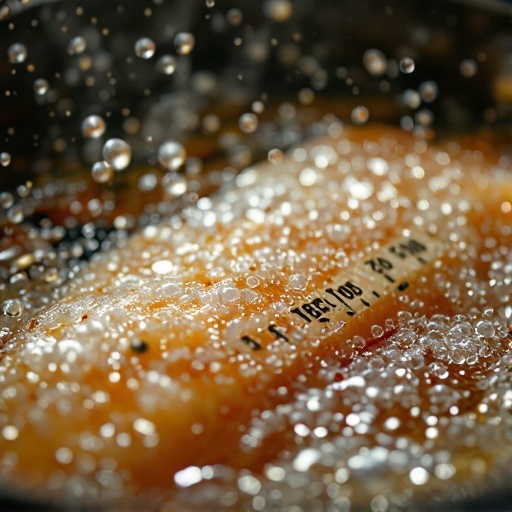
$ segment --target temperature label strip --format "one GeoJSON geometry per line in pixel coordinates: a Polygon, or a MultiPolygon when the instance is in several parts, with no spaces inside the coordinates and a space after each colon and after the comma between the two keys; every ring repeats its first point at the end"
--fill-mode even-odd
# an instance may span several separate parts
{"type": "MultiPolygon", "coordinates": [[[[440,239],[414,230],[409,235],[394,239],[390,243],[359,261],[352,262],[351,266],[344,269],[323,288],[311,293],[307,300],[292,306],[289,311],[290,320],[281,319],[280,325],[270,324],[267,334],[277,340],[288,341],[289,325],[291,320],[295,326],[301,327],[308,326],[319,326],[323,332],[336,331],[357,314],[372,307],[377,301],[394,291],[403,292],[409,289],[411,280],[419,272],[442,255],[446,250],[446,244],[440,239]]],[[[246,334],[240,340],[255,351],[263,348],[259,340],[246,334]]]]}
{"type": "Polygon", "coordinates": [[[400,292],[405,291],[409,286],[410,277],[434,259],[442,254],[445,245],[439,240],[421,233],[413,233],[409,236],[394,240],[379,251],[374,255],[354,264],[353,268],[348,268],[323,289],[315,292],[310,299],[292,308],[290,312],[295,323],[307,324],[316,322],[327,323],[334,319],[346,321],[361,311],[372,306],[380,298],[394,289],[400,292]]]}

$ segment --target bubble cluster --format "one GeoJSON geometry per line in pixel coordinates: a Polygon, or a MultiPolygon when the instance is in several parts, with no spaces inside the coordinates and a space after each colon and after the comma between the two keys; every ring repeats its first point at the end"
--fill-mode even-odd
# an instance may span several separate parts
{"type": "MultiPolygon", "coordinates": [[[[444,117],[466,124],[465,95],[445,95],[453,76],[470,88],[487,58],[483,51],[456,50],[427,22],[410,25],[403,45],[394,49],[377,37],[380,28],[364,21],[365,45],[339,45],[338,31],[346,42],[345,9],[282,0],[225,4],[204,0],[199,21],[187,3],[155,0],[139,11],[136,36],[107,22],[108,5],[100,16],[77,4],[68,15],[47,5],[30,23],[43,28],[63,69],[42,67],[33,40],[16,37],[17,19],[8,24],[6,100],[10,103],[23,89],[10,85],[23,76],[36,114],[48,119],[48,140],[30,130],[27,157],[18,158],[19,125],[6,127],[0,159],[9,188],[0,192],[2,231],[0,242],[0,484],[9,488],[13,480],[76,506],[114,505],[162,510],[367,510],[389,512],[480,492],[471,488],[508,475],[512,402],[510,340],[512,330],[510,236],[511,201],[501,176],[511,164],[506,151],[488,161],[489,145],[457,140],[438,148],[429,142],[444,117]],[[456,62],[442,79],[427,74],[431,56],[442,62],[445,45],[454,51],[456,62]],[[362,127],[371,117],[373,121],[398,119],[402,130],[362,127]],[[41,464],[33,464],[33,446],[38,447],[41,464]],[[436,250],[421,249],[432,240],[436,250]]],[[[501,119],[507,111],[498,104],[485,110],[485,119],[501,119]]],[[[127,21],[132,2],[116,6],[116,13],[127,21]]],[[[0,20],[10,15],[8,6],[2,6],[0,20]]]]}
{"type": "MultiPolygon", "coordinates": [[[[103,477],[118,482],[115,498],[135,493],[138,470],[151,476],[152,485],[164,491],[171,477],[186,505],[192,497],[203,509],[229,495],[234,507],[308,505],[311,492],[323,503],[335,496],[350,496],[348,504],[380,510],[397,503],[397,496],[407,495],[406,505],[435,486],[456,486],[463,477],[468,449],[478,457],[506,455],[502,440],[489,449],[489,440],[505,436],[508,423],[494,421],[510,403],[504,379],[508,378],[509,314],[501,301],[512,273],[504,246],[510,234],[496,200],[502,193],[497,186],[491,199],[482,173],[469,170],[474,154],[461,154],[452,146],[415,153],[416,140],[396,131],[364,131],[363,143],[337,124],[337,133],[291,149],[286,158],[277,147],[268,151],[268,162],[244,170],[219,195],[198,198],[197,203],[157,224],[148,224],[137,234],[92,261],[62,287],[62,295],[39,312],[32,310],[23,295],[1,302],[0,332],[14,333],[15,346],[0,362],[2,383],[2,397],[10,408],[25,407],[40,429],[32,431],[8,411],[0,428],[3,443],[33,444],[34,433],[63,428],[49,452],[46,475],[57,475],[67,467],[72,475],[92,475],[84,486],[101,497],[103,477]],[[290,316],[298,305],[314,319],[330,305],[318,301],[318,290],[330,290],[330,304],[355,305],[367,283],[379,309],[365,309],[366,319],[356,330],[352,321],[300,324],[290,316]],[[419,243],[386,245],[411,230],[428,231],[450,262],[429,258],[419,243]],[[205,465],[187,456],[191,442],[223,445],[222,463],[205,465]],[[388,308],[388,284],[400,274],[390,264],[417,269],[397,292],[396,308],[388,308]],[[262,472],[237,463],[240,451],[245,459],[268,457],[262,472]],[[496,214],[486,219],[472,216],[467,199],[496,214]],[[238,422],[240,409],[248,413],[235,437],[223,427],[238,422]],[[487,275],[469,272],[476,262],[487,265],[487,275]],[[237,388],[254,390],[239,399],[237,388]],[[130,408],[115,393],[128,395],[130,408]],[[363,268],[352,283],[352,269],[363,268]],[[92,410],[95,421],[83,423],[92,410]],[[38,401],[28,399],[37,388],[38,401]],[[169,472],[160,472],[164,458],[169,472]],[[169,415],[176,407],[186,413],[169,415]],[[297,361],[297,352],[310,354],[297,361]],[[93,370],[95,387],[88,385],[93,370]],[[287,449],[270,450],[277,443],[287,449]],[[10,363],[22,357],[24,365],[10,363]]],[[[161,144],[157,158],[167,172],[160,178],[146,170],[141,179],[149,191],[160,181],[167,204],[193,191],[192,180],[202,169],[173,138],[161,144]]],[[[110,139],[111,163],[99,162],[93,166],[93,178],[100,183],[111,181],[117,159],[128,143],[110,139]]],[[[35,252],[6,255],[10,267],[29,272],[42,256],[35,252]]],[[[80,232],[88,243],[109,241],[89,222],[80,232]]],[[[64,477],[52,492],[63,493],[74,489],[73,477],[64,477]]],[[[113,224],[121,229],[134,224],[129,215],[118,215],[113,224]]],[[[484,168],[488,179],[495,179],[495,163],[484,168]]],[[[482,480],[488,474],[485,466],[475,471],[482,480]]],[[[22,287],[28,280],[20,276],[15,281],[22,287]]]]}

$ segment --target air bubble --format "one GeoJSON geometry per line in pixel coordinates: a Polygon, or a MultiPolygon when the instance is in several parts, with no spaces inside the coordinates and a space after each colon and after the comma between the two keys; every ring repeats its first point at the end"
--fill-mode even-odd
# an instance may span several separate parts
{"type": "Polygon", "coordinates": [[[409,74],[413,72],[415,68],[415,63],[413,59],[409,57],[404,57],[406,58],[401,59],[399,63],[399,68],[401,72],[405,74],[409,74]]]}
{"type": "Polygon", "coordinates": [[[384,330],[381,326],[377,325],[373,325],[371,328],[371,334],[373,338],[379,338],[383,336],[384,334],[384,330]]]}
{"type": "Polygon", "coordinates": [[[177,53],[181,55],[187,55],[191,53],[195,45],[195,40],[194,35],[188,32],[180,32],[175,36],[174,41],[174,45],[177,53]]]}
{"type": "Polygon", "coordinates": [[[59,463],[64,464],[68,464],[72,462],[73,458],[73,453],[69,448],[65,447],[60,447],[55,453],[55,458],[59,463]]]}
{"type": "Polygon", "coordinates": [[[68,45],[68,49],[67,50],[69,55],[79,55],[83,53],[86,49],[86,41],[84,37],[78,36],[71,39],[68,45]]]}
{"type": "Polygon", "coordinates": [[[284,22],[288,20],[292,16],[293,10],[293,3],[289,0],[266,0],[263,4],[263,12],[265,16],[273,21],[280,22],[284,22]]]}
{"type": "Polygon", "coordinates": [[[108,140],[103,147],[103,159],[107,162],[116,170],[123,170],[130,164],[132,152],[131,147],[126,141],[116,138],[108,140]]]}
{"type": "Polygon", "coordinates": [[[175,141],[166,141],[159,147],[158,152],[158,159],[161,165],[170,171],[176,170],[183,165],[186,159],[187,155],[185,148],[179,143],[175,141]]]}
{"type": "Polygon", "coordinates": [[[420,94],[416,91],[411,89],[407,89],[403,92],[402,97],[403,104],[412,109],[416,109],[420,106],[421,102],[421,98],[420,94]]]}
{"type": "Polygon", "coordinates": [[[298,98],[299,102],[303,105],[308,105],[312,104],[315,99],[315,93],[312,89],[308,88],[305,88],[300,90],[298,94],[298,98]]]}
{"type": "MultiPolygon", "coordinates": [[[[10,208],[14,203],[14,198],[12,194],[8,192],[3,192],[1,193],[0,194],[0,206],[5,209],[10,208]]],[[[0,156],[0,161],[1,159],[1,154],[0,156]]]]}
{"type": "Polygon", "coordinates": [[[368,121],[369,117],[369,111],[367,107],[363,106],[357,106],[352,110],[351,117],[352,122],[357,125],[361,125],[366,123],[368,121]]]}
{"type": "Polygon", "coordinates": [[[174,172],[170,172],[162,178],[162,184],[163,188],[167,195],[173,198],[180,197],[184,195],[187,191],[188,187],[188,183],[186,178],[180,174],[174,172]]]}
{"type": "Polygon", "coordinates": [[[98,138],[102,136],[105,132],[106,128],[106,124],[103,118],[97,115],[91,115],[86,117],[82,123],[81,130],[84,137],[89,138],[98,138]]]}
{"type": "Polygon", "coordinates": [[[416,123],[420,125],[425,127],[429,126],[433,123],[434,117],[433,112],[427,109],[420,109],[415,115],[415,119],[416,123]]]}
{"type": "Polygon", "coordinates": [[[19,206],[14,206],[7,211],[7,217],[9,221],[15,224],[19,224],[24,221],[25,215],[23,209],[19,206]]]}
{"type": "Polygon", "coordinates": [[[156,69],[160,72],[167,75],[171,75],[175,72],[176,68],[176,60],[173,56],[169,55],[162,55],[158,60],[156,64],[156,69]]]}
{"type": "Polygon", "coordinates": [[[23,63],[26,59],[27,55],[27,50],[26,46],[20,43],[13,43],[8,49],[8,54],[9,62],[13,64],[23,63]]]}
{"type": "Polygon", "coordinates": [[[211,8],[213,8],[215,5],[215,0],[206,0],[206,7],[211,8]]]}
{"type": "Polygon", "coordinates": [[[228,23],[232,26],[240,26],[243,21],[243,14],[241,10],[237,8],[233,8],[228,10],[226,14],[226,19],[228,23]]]}
{"type": "Polygon", "coordinates": [[[241,115],[239,119],[239,126],[242,132],[247,133],[252,133],[257,129],[258,125],[258,119],[256,115],[252,113],[246,113],[241,115]]]}
{"type": "Polygon", "coordinates": [[[279,149],[271,149],[268,153],[268,161],[274,164],[278,164],[282,161],[284,156],[282,151],[279,149]]]}
{"type": "Polygon", "coordinates": [[[387,61],[386,57],[383,52],[377,49],[369,49],[364,53],[363,58],[363,64],[370,75],[375,76],[379,76],[383,75],[386,71],[387,67],[387,61]]]}
{"type": "Polygon", "coordinates": [[[147,37],[143,37],[138,40],[135,44],[135,52],[137,56],[142,59],[150,59],[154,54],[156,50],[156,46],[153,40],[147,37]]]}
{"type": "Polygon", "coordinates": [[[114,168],[108,163],[104,161],[99,161],[94,164],[91,170],[91,174],[94,181],[98,183],[105,183],[111,180],[113,176],[114,168]]]}
{"type": "Polygon", "coordinates": [[[36,95],[41,96],[45,95],[48,91],[49,85],[48,81],[45,79],[39,78],[41,79],[36,79],[34,83],[34,91],[36,95]]]}
{"type": "Polygon", "coordinates": [[[216,133],[220,128],[220,124],[221,126],[220,120],[218,116],[213,114],[208,114],[203,118],[202,125],[204,130],[209,133],[216,133]]]}
{"type": "Polygon", "coordinates": [[[438,86],[435,82],[431,81],[426,81],[421,83],[419,87],[419,92],[423,101],[428,103],[433,101],[437,98],[438,94],[438,86]]]}
{"type": "Polygon", "coordinates": [[[174,480],[176,484],[180,487],[188,487],[196,484],[202,480],[202,473],[200,468],[195,466],[190,466],[186,468],[177,472],[174,476],[174,480]]]}
{"type": "Polygon", "coordinates": [[[476,330],[478,334],[487,338],[491,337],[495,334],[495,330],[493,324],[487,321],[479,321],[476,326],[476,330]]]}
{"type": "Polygon", "coordinates": [[[8,299],[2,303],[1,307],[3,314],[12,317],[16,318],[21,316],[23,312],[24,308],[23,303],[18,299],[8,299]]]}
{"type": "Polygon", "coordinates": [[[419,486],[427,483],[429,479],[429,475],[428,473],[424,468],[420,467],[416,467],[410,471],[409,476],[412,483],[419,486]]]}
{"type": "Polygon", "coordinates": [[[466,78],[470,78],[472,77],[477,73],[478,69],[477,63],[472,59],[464,59],[460,64],[459,69],[462,76],[466,78]]]}
{"type": "Polygon", "coordinates": [[[0,154],[0,164],[4,167],[6,167],[10,165],[11,161],[11,155],[7,152],[3,152],[1,153],[0,154]]]}
{"type": "Polygon", "coordinates": [[[7,425],[3,427],[2,432],[2,436],[5,440],[9,441],[13,441],[17,439],[19,435],[19,431],[18,428],[13,425],[7,425]]]}
{"type": "Polygon", "coordinates": [[[262,114],[265,110],[265,105],[263,102],[259,101],[256,101],[252,103],[251,107],[254,113],[258,114],[262,114]]]}
{"type": "Polygon", "coordinates": [[[7,19],[7,18],[10,14],[10,9],[8,5],[3,5],[1,6],[0,7],[0,21],[3,20],[7,19]]]}

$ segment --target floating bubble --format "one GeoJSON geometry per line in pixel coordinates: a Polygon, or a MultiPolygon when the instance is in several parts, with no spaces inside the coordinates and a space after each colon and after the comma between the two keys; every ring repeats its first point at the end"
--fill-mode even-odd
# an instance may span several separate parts
{"type": "Polygon", "coordinates": [[[228,23],[233,26],[239,26],[243,21],[243,14],[241,10],[237,8],[231,8],[226,14],[226,18],[228,23]]]}
{"type": "Polygon", "coordinates": [[[370,75],[375,76],[379,76],[383,75],[386,71],[387,67],[387,61],[386,57],[383,52],[377,49],[369,49],[364,53],[363,58],[363,64],[370,75]]]}
{"type": "Polygon", "coordinates": [[[156,64],[157,70],[162,73],[167,75],[171,75],[175,72],[176,66],[176,60],[173,56],[169,55],[162,55],[158,60],[156,64]]]}
{"type": "Polygon", "coordinates": [[[434,101],[437,97],[438,93],[438,86],[436,82],[432,81],[426,81],[421,83],[419,87],[419,92],[423,101],[426,102],[430,102],[434,101]]]}
{"type": "Polygon", "coordinates": [[[412,109],[416,109],[420,106],[421,102],[421,98],[420,94],[416,91],[411,89],[406,89],[402,94],[402,100],[404,104],[408,107],[412,109]]]}
{"type": "Polygon", "coordinates": [[[400,120],[400,124],[401,128],[405,131],[412,131],[414,127],[414,120],[410,117],[412,116],[403,116],[400,120]]]}
{"type": "Polygon", "coordinates": [[[433,115],[432,111],[431,111],[427,109],[422,109],[417,111],[415,115],[415,120],[419,125],[424,126],[430,126],[432,123],[434,119],[434,115],[433,115]]]}
{"type": "Polygon", "coordinates": [[[363,106],[357,106],[352,110],[351,117],[352,122],[357,125],[361,125],[367,122],[369,118],[369,111],[367,107],[363,106]]]}
{"type": "Polygon", "coordinates": [[[298,94],[298,98],[299,102],[303,105],[308,105],[312,104],[315,99],[315,93],[312,89],[308,88],[305,88],[300,90],[298,94]]]}
{"type": "Polygon", "coordinates": [[[178,54],[183,55],[187,55],[192,52],[195,45],[195,37],[191,33],[187,32],[180,32],[175,36],[174,41],[174,45],[176,50],[178,54]]]}
{"type": "Polygon", "coordinates": [[[91,174],[94,181],[98,183],[105,183],[111,180],[113,176],[114,169],[108,162],[104,161],[97,161],[93,166],[91,170],[91,174]]]}
{"type": "Polygon", "coordinates": [[[422,485],[426,484],[429,479],[429,474],[425,468],[421,467],[416,467],[409,472],[409,477],[412,483],[419,486],[422,485]]]}
{"type": "Polygon", "coordinates": [[[8,58],[10,63],[15,64],[24,62],[27,56],[27,50],[26,46],[20,43],[15,43],[8,47],[8,58]]]}
{"type": "Polygon", "coordinates": [[[405,74],[409,74],[413,72],[415,68],[415,63],[413,59],[409,57],[404,57],[406,58],[401,59],[399,63],[399,68],[401,72],[405,74]]]}
{"type": "Polygon", "coordinates": [[[0,7],[0,21],[3,20],[7,19],[7,18],[10,14],[10,9],[8,5],[3,5],[1,6],[0,7]]]}
{"type": "Polygon", "coordinates": [[[103,158],[108,163],[116,170],[123,170],[130,164],[132,152],[131,147],[126,141],[116,138],[108,140],[103,147],[103,158]]]}
{"type": "Polygon", "coordinates": [[[263,4],[263,12],[265,16],[273,21],[280,22],[284,22],[288,20],[291,16],[293,12],[293,3],[289,0],[266,0],[263,4]]]}
{"type": "Polygon", "coordinates": [[[18,205],[19,206],[14,206],[7,211],[6,215],[9,221],[15,224],[19,224],[24,221],[25,217],[25,215],[23,209],[18,205]]]}
{"type": "Polygon", "coordinates": [[[180,174],[174,172],[170,172],[165,175],[162,179],[162,184],[163,188],[167,195],[172,198],[176,198],[181,196],[186,193],[188,187],[188,183],[186,178],[180,174]]]}
{"type": "Polygon", "coordinates": [[[161,165],[170,171],[176,170],[183,165],[186,159],[187,155],[185,148],[179,143],[175,141],[167,141],[160,145],[158,152],[158,159],[161,165]]]}
{"type": "Polygon", "coordinates": [[[203,118],[202,125],[204,130],[209,133],[216,133],[220,128],[220,124],[221,126],[220,120],[218,116],[213,114],[208,114],[203,118]]]}
{"type": "Polygon", "coordinates": [[[8,192],[3,192],[1,193],[0,194],[0,206],[5,209],[10,208],[14,203],[14,198],[12,194],[8,192]]]}
{"type": "Polygon", "coordinates": [[[86,49],[86,42],[85,38],[81,36],[79,36],[72,38],[69,43],[67,50],[69,55],[79,55],[83,53],[86,49]]]}
{"type": "Polygon", "coordinates": [[[271,149],[268,153],[268,161],[274,164],[278,164],[282,161],[284,156],[282,151],[280,149],[274,148],[276,149],[271,149]]]}
{"type": "Polygon", "coordinates": [[[11,155],[7,152],[3,152],[1,153],[0,154],[0,164],[4,167],[6,167],[10,165],[11,161],[11,155]]]}
{"type": "Polygon", "coordinates": [[[36,95],[41,96],[45,95],[48,91],[49,85],[48,81],[45,79],[39,78],[41,79],[36,79],[34,83],[34,91],[36,95]]]}
{"type": "Polygon", "coordinates": [[[83,136],[87,138],[98,138],[102,136],[105,132],[106,128],[106,124],[103,118],[97,115],[90,115],[83,120],[81,128],[83,136]]]}
{"type": "Polygon", "coordinates": [[[259,101],[256,101],[252,103],[252,106],[251,106],[254,113],[259,114],[263,113],[265,110],[265,106],[263,102],[259,101]]]}
{"type": "Polygon", "coordinates": [[[154,54],[156,50],[156,46],[155,42],[151,39],[146,37],[144,37],[137,40],[135,44],[135,52],[137,56],[142,59],[150,59],[154,54]]]}
{"type": "Polygon", "coordinates": [[[459,69],[462,76],[466,78],[470,78],[474,76],[477,73],[478,69],[477,63],[472,59],[464,59],[460,64],[459,69]]]}
{"type": "Polygon", "coordinates": [[[2,303],[1,309],[4,314],[8,316],[17,318],[21,316],[23,312],[24,307],[22,302],[18,299],[8,299],[2,303]]]}
{"type": "Polygon", "coordinates": [[[241,115],[239,119],[239,126],[241,130],[245,133],[252,133],[257,129],[258,125],[258,119],[256,115],[252,113],[246,113],[241,115]]]}
{"type": "Polygon", "coordinates": [[[213,8],[215,5],[215,0],[206,0],[206,7],[211,8],[213,8]]]}
{"type": "Polygon", "coordinates": [[[379,338],[383,336],[384,334],[384,330],[381,326],[377,325],[373,325],[371,328],[371,335],[375,338],[379,338]]]}

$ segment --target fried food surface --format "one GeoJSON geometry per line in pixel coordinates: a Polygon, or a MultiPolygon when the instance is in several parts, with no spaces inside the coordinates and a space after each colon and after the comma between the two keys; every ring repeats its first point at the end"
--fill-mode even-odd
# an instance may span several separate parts
{"type": "Polygon", "coordinates": [[[510,346],[506,308],[510,301],[511,184],[508,178],[480,153],[451,144],[442,148],[431,147],[391,128],[371,127],[308,143],[291,151],[281,164],[263,164],[240,173],[234,186],[202,200],[166,223],[147,227],[118,248],[101,256],[60,289],[60,300],[18,321],[18,327],[0,361],[0,479],[4,485],[30,489],[59,500],[103,502],[150,496],[155,505],[198,488],[197,503],[235,505],[259,496],[266,500],[307,500],[314,486],[320,502],[359,493],[353,502],[362,506],[387,492],[406,501],[426,489],[445,489],[489,474],[512,454],[505,432],[510,399],[505,382],[510,346]],[[365,296],[314,303],[314,295],[346,282],[375,295],[367,307],[365,296]],[[423,255],[403,247],[417,233],[434,248],[423,255]],[[322,308],[334,309],[329,322],[318,322],[322,308]],[[384,280],[385,261],[395,267],[384,280]],[[356,314],[340,314],[347,302],[356,314]],[[463,463],[469,452],[479,465],[463,463]],[[490,450],[488,432],[493,424],[493,446],[490,450]]]}

